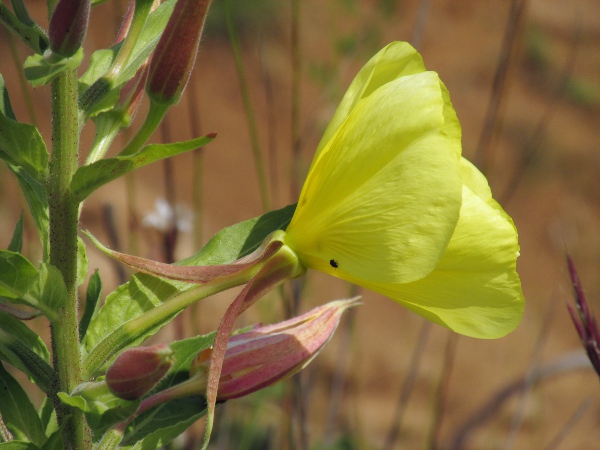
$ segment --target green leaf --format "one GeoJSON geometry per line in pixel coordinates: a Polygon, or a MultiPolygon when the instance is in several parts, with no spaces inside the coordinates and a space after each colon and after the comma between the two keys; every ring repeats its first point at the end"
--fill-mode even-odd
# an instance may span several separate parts
{"type": "Polygon", "coordinates": [[[16,120],[16,117],[12,108],[8,92],[3,78],[0,73],[0,115],[1,115],[13,120],[16,120]]]}
{"type": "Polygon", "coordinates": [[[122,44],[119,43],[111,48],[98,50],[92,53],[88,68],[78,81],[78,89],[79,95],[83,94],[92,84],[108,71],[117,54],[119,49],[122,44]]]}
{"type": "Polygon", "coordinates": [[[88,284],[84,309],[82,317],[79,324],[79,331],[80,339],[83,339],[86,334],[89,323],[96,314],[98,310],[99,305],[98,301],[100,297],[102,286],[102,282],[98,270],[96,270],[90,277],[88,284]]]}
{"type": "Polygon", "coordinates": [[[59,269],[50,264],[42,263],[39,270],[39,301],[52,311],[56,311],[62,307],[66,301],[67,296],[67,292],[62,275],[59,269]]]}
{"type": "Polygon", "coordinates": [[[47,262],[49,255],[49,211],[46,193],[43,183],[36,180],[22,168],[8,164],[8,167],[15,175],[27,202],[42,246],[43,256],[43,260],[47,262]]]}
{"type": "MultiPolygon", "coordinates": [[[[193,286],[188,283],[172,281],[168,281],[144,274],[137,274],[132,277],[131,281],[120,286],[107,297],[105,302],[95,318],[91,322],[83,342],[84,351],[89,352],[105,338],[126,322],[135,318],[159,305],[174,295],[182,292],[193,286]]],[[[291,205],[286,207],[223,229],[210,239],[204,248],[193,256],[177,263],[183,265],[200,265],[223,264],[231,262],[250,253],[257,248],[270,233],[278,229],[285,229],[293,216],[295,205],[291,205]]],[[[139,337],[133,345],[148,337],[149,333],[139,337]]]]}
{"type": "Polygon", "coordinates": [[[39,386],[41,390],[47,393],[53,388],[54,374],[53,370],[49,364],[50,357],[49,352],[41,338],[27,326],[7,313],[0,311],[0,359],[4,360],[25,373],[39,386]]]}
{"type": "Polygon", "coordinates": [[[89,196],[92,192],[105,184],[130,172],[136,169],[159,160],[182,153],[197,149],[205,145],[214,139],[215,135],[209,135],[183,142],[165,144],[152,144],[145,147],[139,152],[130,156],[119,156],[101,160],[89,165],[85,166],[79,168],[72,179],[71,186],[73,193],[78,201],[82,201],[89,196]]]}
{"type": "MultiPolygon", "coordinates": [[[[47,434],[51,434],[49,427],[52,420],[56,426],[56,417],[54,406],[52,401],[49,397],[45,397],[41,406],[38,411],[42,424],[47,434]]],[[[56,431],[58,428],[57,425],[52,432],[56,431]]]]}
{"type": "Polygon", "coordinates": [[[24,303],[34,307],[38,307],[38,302],[31,292],[37,287],[38,271],[22,254],[9,251],[0,251],[0,296],[13,300],[20,300],[24,303]]]}
{"type": "Polygon", "coordinates": [[[10,441],[1,443],[0,444],[0,449],[3,450],[39,450],[41,448],[30,442],[24,441],[10,441]]]}
{"type": "Polygon", "coordinates": [[[277,230],[285,230],[290,222],[296,208],[296,203],[285,207],[239,223],[223,229],[213,236],[201,250],[193,255],[176,263],[180,265],[206,265],[227,264],[251,253],[259,247],[269,234],[277,230]]]}
{"type": "Polygon", "coordinates": [[[66,58],[54,53],[37,54],[27,57],[24,64],[24,73],[26,78],[33,87],[49,84],[55,77],[63,71],[77,68],[81,63],[83,59],[83,48],[81,48],[72,56],[66,58]]]}
{"type": "Polygon", "coordinates": [[[153,449],[163,447],[174,439],[190,426],[194,422],[206,414],[206,403],[204,398],[199,396],[192,396],[171,401],[149,411],[133,421],[131,431],[125,436],[124,445],[137,443],[135,448],[146,449],[153,449]]]}
{"type": "Polygon", "coordinates": [[[52,304],[60,304],[60,299],[65,286],[59,271],[57,276],[57,268],[48,270],[46,266],[42,263],[43,271],[38,271],[23,255],[13,252],[0,250],[0,296],[14,303],[25,304],[41,311],[53,321],[56,317],[53,309],[48,307],[52,304]],[[57,285],[46,284],[55,282],[57,285]]]}
{"type": "Polygon", "coordinates": [[[15,227],[11,241],[8,247],[8,250],[17,253],[21,253],[22,249],[23,239],[23,214],[21,213],[20,217],[15,227]]]}
{"type": "Polygon", "coordinates": [[[8,163],[14,165],[23,167],[32,177],[39,181],[43,181],[46,176],[49,157],[45,144],[39,132],[35,126],[28,124],[17,122],[14,117],[7,91],[2,77],[0,74],[0,93],[2,100],[0,108],[0,157],[8,163]]]}
{"type": "Polygon", "coordinates": [[[50,436],[44,444],[40,450],[63,450],[62,426],[61,429],[54,431],[50,436]]]}
{"type": "Polygon", "coordinates": [[[159,305],[165,300],[176,294],[178,290],[171,282],[163,280],[144,274],[138,274],[133,276],[129,282],[122,285],[108,295],[103,306],[92,320],[83,341],[84,348],[89,352],[109,334],[124,323],[159,305]]]}
{"type": "Polygon", "coordinates": [[[0,403],[0,413],[6,425],[17,440],[25,439],[39,446],[47,440],[39,417],[28,396],[20,385],[6,370],[2,364],[0,364],[0,397],[2,400],[0,403]]]}
{"type": "Polygon", "coordinates": [[[86,418],[95,435],[93,439],[100,438],[103,433],[111,426],[126,419],[132,415],[139,406],[139,401],[134,402],[121,399],[113,395],[109,390],[105,382],[93,382],[91,383],[83,383],[76,388],[72,394],[67,394],[61,391],[57,394],[63,403],[78,409],[86,413],[86,418]]]}

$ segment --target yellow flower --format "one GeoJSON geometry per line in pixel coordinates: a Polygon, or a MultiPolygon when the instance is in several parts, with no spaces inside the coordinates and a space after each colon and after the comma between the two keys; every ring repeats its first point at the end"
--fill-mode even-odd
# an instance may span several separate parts
{"type": "Polygon", "coordinates": [[[519,253],[516,230],[510,218],[493,199],[485,177],[461,155],[461,130],[447,91],[437,74],[426,70],[419,54],[408,43],[394,42],[383,49],[364,66],[350,86],[321,141],[302,190],[296,211],[283,238],[305,267],[322,271],[388,296],[430,320],[465,335],[482,338],[498,338],[513,330],[520,321],[524,305],[516,264],[519,253]]]}

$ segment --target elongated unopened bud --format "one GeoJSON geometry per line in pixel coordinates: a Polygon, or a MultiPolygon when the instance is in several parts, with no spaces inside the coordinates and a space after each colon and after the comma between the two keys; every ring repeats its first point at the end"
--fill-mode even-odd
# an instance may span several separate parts
{"type": "Polygon", "coordinates": [[[91,0],[60,0],[52,16],[49,27],[49,35],[50,47],[53,52],[64,57],[68,57],[73,56],[82,45],[84,41],[88,26],[91,4],[91,0]]]}
{"type": "MultiPolygon", "coordinates": [[[[228,343],[218,388],[217,400],[222,401],[244,396],[293,375],[310,363],[329,341],[333,335],[344,311],[358,304],[358,298],[334,301],[314,309],[300,316],[273,325],[254,328],[253,330],[231,337],[228,343]]],[[[205,382],[211,355],[210,349],[206,349],[198,354],[190,369],[190,375],[205,382]]]]}
{"type": "Polygon", "coordinates": [[[178,102],[191,74],[194,64],[207,11],[211,0],[178,0],[172,14],[152,56],[146,90],[151,99],[160,104],[174,104],[178,102]]]}
{"type": "Polygon", "coordinates": [[[128,400],[132,400],[139,399],[152,389],[166,374],[172,365],[172,350],[165,344],[161,344],[153,347],[138,347],[129,349],[120,354],[108,370],[106,374],[106,382],[111,392],[117,397],[128,400]]]}

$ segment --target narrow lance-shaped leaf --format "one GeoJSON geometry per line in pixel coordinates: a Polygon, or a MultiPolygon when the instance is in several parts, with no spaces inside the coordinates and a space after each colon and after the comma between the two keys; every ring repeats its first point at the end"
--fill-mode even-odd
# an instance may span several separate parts
{"type": "Polygon", "coordinates": [[[67,292],[62,275],[59,269],[52,265],[45,263],[41,263],[39,271],[39,298],[41,303],[49,310],[56,311],[63,306],[66,301],[67,292]]]}
{"type": "Polygon", "coordinates": [[[6,370],[2,364],[0,364],[0,391],[2,394],[2,400],[0,403],[0,414],[11,432],[16,439],[27,439],[36,445],[40,446],[45,442],[46,438],[41,422],[37,413],[26,393],[20,385],[6,370]]]}
{"type": "Polygon", "coordinates": [[[96,315],[99,305],[98,299],[99,300],[102,287],[102,282],[98,270],[96,270],[90,277],[87,289],[84,310],[82,317],[79,324],[79,333],[80,339],[83,339],[86,333],[91,320],[96,315]]]}
{"type": "Polygon", "coordinates": [[[21,213],[20,217],[15,227],[11,241],[8,246],[8,250],[18,253],[21,253],[22,249],[23,239],[23,214],[21,213]]]}
{"type": "Polygon", "coordinates": [[[39,181],[44,180],[46,175],[49,156],[44,141],[35,126],[28,124],[16,122],[3,78],[0,74],[0,158],[4,159],[7,163],[23,167],[32,177],[39,181]]]}
{"type": "Polygon", "coordinates": [[[61,276],[59,280],[54,270],[49,271],[45,269],[41,273],[21,254],[8,251],[0,251],[0,297],[3,297],[15,303],[25,304],[40,310],[48,317],[53,320],[56,316],[52,307],[60,302],[59,297],[60,283],[64,287],[61,276]],[[47,281],[51,283],[56,280],[57,286],[46,285],[47,281]]]}
{"type": "Polygon", "coordinates": [[[48,261],[49,255],[49,211],[46,193],[43,183],[35,179],[25,171],[22,167],[14,166],[9,164],[8,167],[16,177],[22,192],[26,200],[34,223],[36,228],[42,249],[43,261],[48,261]]]}
{"type": "Polygon", "coordinates": [[[0,312],[0,358],[28,375],[38,386],[43,392],[50,393],[53,388],[54,376],[54,372],[49,363],[49,353],[42,339],[28,327],[19,320],[4,312],[0,312]]]}
{"type": "Polygon", "coordinates": [[[165,158],[200,148],[213,140],[217,135],[213,133],[202,137],[182,142],[166,144],[152,144],[147,146],[137,153],[130,156],[121,156],[100,160],[92,164],[85,166],[79,168],[72,179],[71,187],[74,195],[78,201],[82,201],[86,198],[94,191],[105,184],[130,172],[146,165],[165,158]]]}

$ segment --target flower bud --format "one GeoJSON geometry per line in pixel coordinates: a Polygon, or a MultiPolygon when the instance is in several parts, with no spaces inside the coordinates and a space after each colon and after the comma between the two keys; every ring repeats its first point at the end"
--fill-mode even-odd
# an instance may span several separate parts
{"type": "Polygon", "coordinates": [[[87,31],[91,5],[91,0],[60,0],[52,16],[49,27],[49,35],[50,47],[53,52],[65,57],[73,56],[82,45],[87,31]]]}
{"type": "Polygon", "coordinates": [[[167,373],[173,363],[171,356],[173,352],[166,344],[161,344],[153,347],[138,347],[126,350],[117,357],[106,373],[106,382],[110,390],[115,396],[127,400],[135,400],[140,398],[152,389],[167,373]]]}
{"type": "Polygon", "coordinates": [[[146,90],[151,99],[160,104],[174,104],[178,102],[191,74],[195,60],[204,23],[210,0],[178,0],[172,14],[152,56],[146,90]]]}
{"type": "MultiPolygon", "coordinates": [[[[358,304],[358,297],[348,300],[338,300],[316,308],[300,316],[273,325],[255,328],[250,331],[233,336],[229,339],[219,382],[217,400],[222,401],[244,396],[288,377],[303,369],[324,347],[331,338],[345,310],[358,304]]],[[[196,377],[205,383],[211,356],[209,348],[198,353],[190,368],[190,377],[196,377]]]]}

